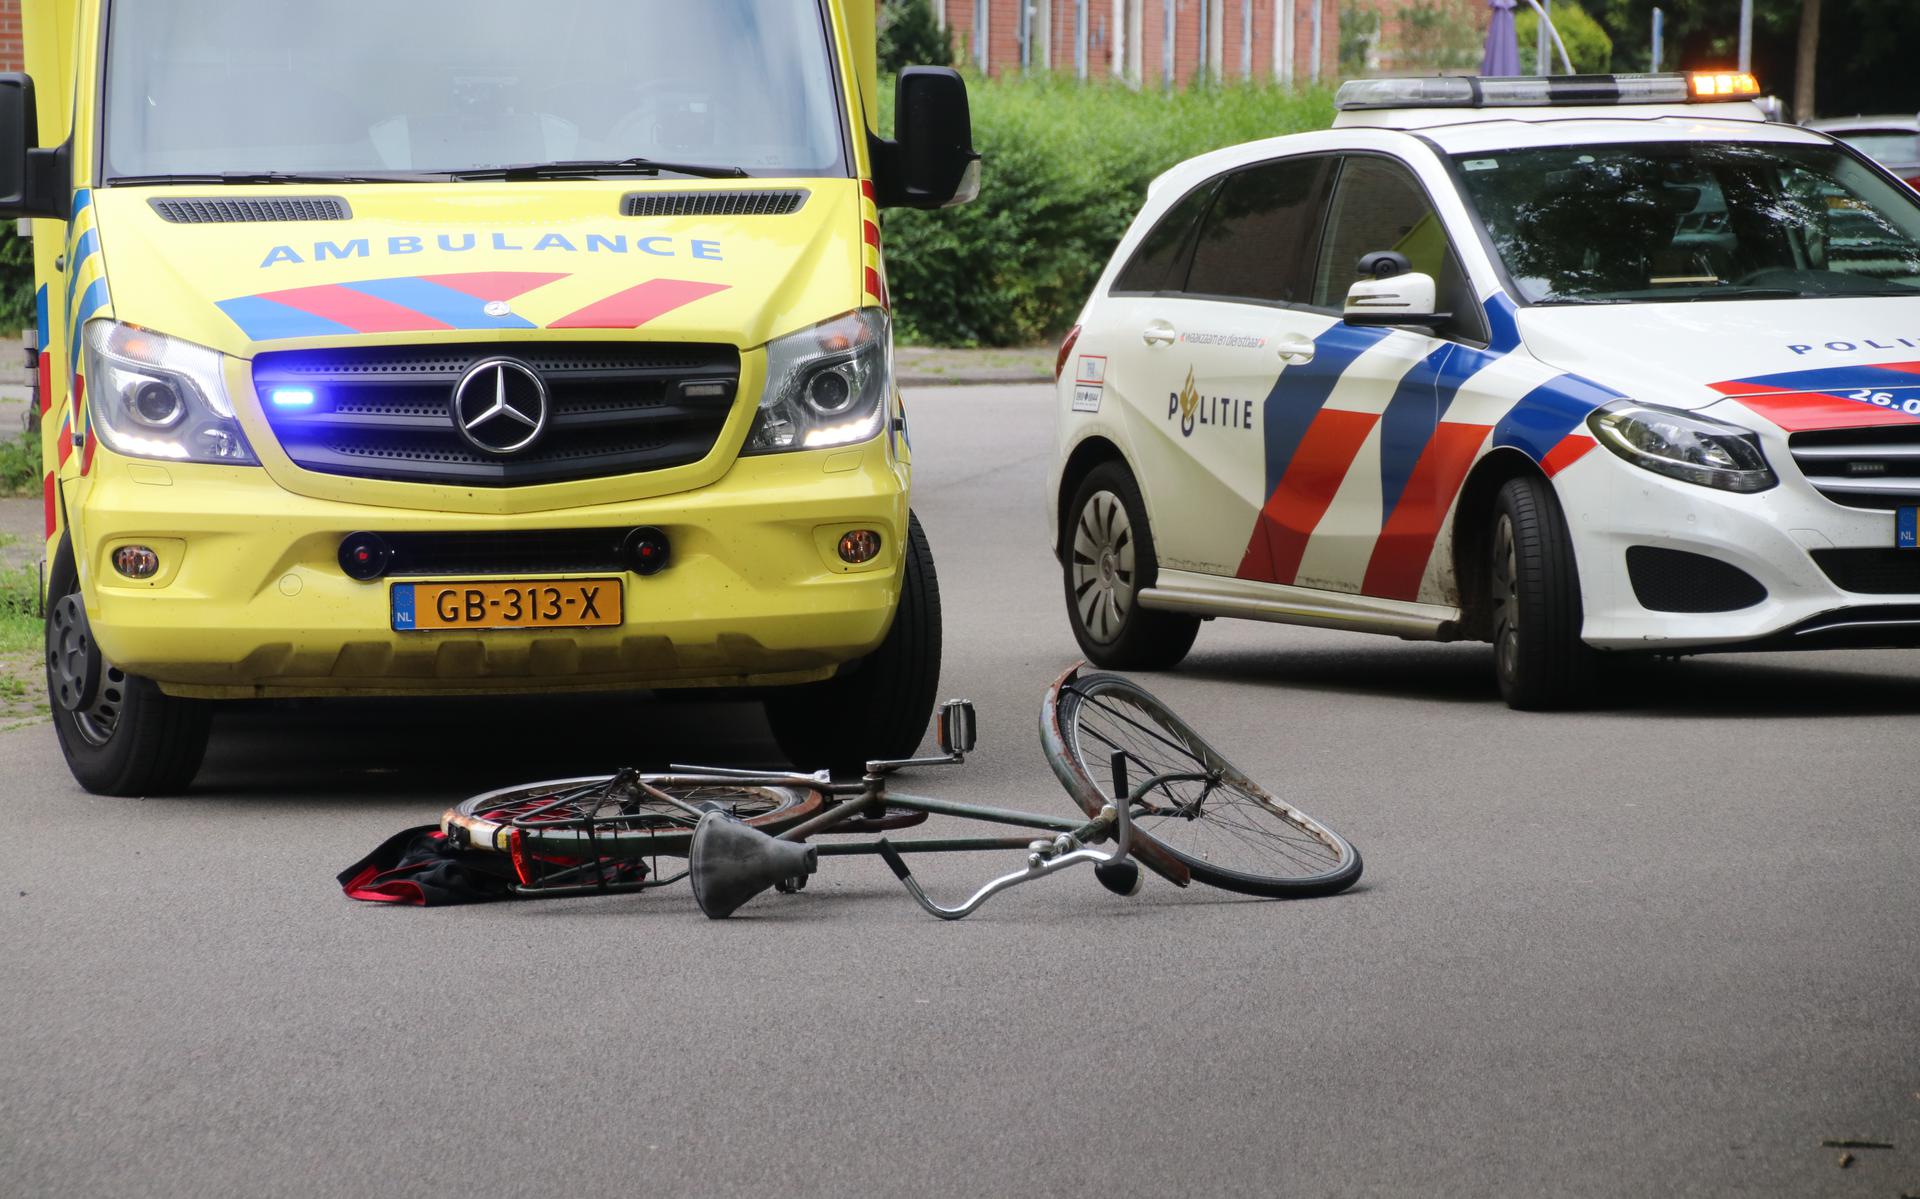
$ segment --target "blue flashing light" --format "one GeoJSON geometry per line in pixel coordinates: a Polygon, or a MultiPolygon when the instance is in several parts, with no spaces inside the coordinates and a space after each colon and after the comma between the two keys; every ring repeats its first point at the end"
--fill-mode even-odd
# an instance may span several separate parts
{"type": "Polygon", "coordinates": [[[287,409],[311,407],[315,401],[315,393],[309,388],[282,388],[274,388],[270,394],[270,401],[277,408],[287,409]]]}

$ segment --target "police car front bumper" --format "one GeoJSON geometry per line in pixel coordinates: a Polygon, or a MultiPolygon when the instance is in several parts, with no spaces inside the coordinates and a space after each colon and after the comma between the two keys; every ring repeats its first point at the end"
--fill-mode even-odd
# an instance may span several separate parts
{"type": "Polygon", "coordinates": [[[1896,550],[1896,512],[1845,507],[1822,496],[1800,475],[1782,447],[1767,446],[1781,482],[1764,493],[1733,494],[1658,476],[1596,448],[1555,477],[1556,490],[1567,515],[1581,581],[1585,642],[1601,650],[1704,651],[1920,646],[1920,549],[1896,550]],[[1688,585],[1686,558],[1645,554],[1646,549],[1694,555],[1734,568],[1752,581],[1744,585],[1727,572],[1694,564],[1708,585],[1688,585]],[[1657,571],[1677,562],[1682,575],[1662,580],[1657,571]]]}

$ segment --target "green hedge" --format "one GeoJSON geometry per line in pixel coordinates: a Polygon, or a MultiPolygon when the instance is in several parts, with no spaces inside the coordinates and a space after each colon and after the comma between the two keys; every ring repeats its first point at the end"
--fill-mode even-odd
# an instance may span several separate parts
{"type": "Polygon", "coordinates": [[[36,319],[32,251],[31,241],[17,236],[15,220],[0,220],[0,337],[9,337],[21,330],[33,327],[36,319]]]}
{"type": "Polygon", "coordinates": [[[889,210],[884,217],[887,263],[898,335],[905,342],[962,346],[1030,344],[1055,337],[1069,325],[1145,196],[1146,185],[1160,172],[1187,158],[1221,146],[1327,126],[1333,115],[1331,93],[1246,85],[1207,86],[1173,93],[1032,77],[997,81],[969,80],[975,144],[985,159],[981,197],[969,206],[932,212],[889,210]]]}

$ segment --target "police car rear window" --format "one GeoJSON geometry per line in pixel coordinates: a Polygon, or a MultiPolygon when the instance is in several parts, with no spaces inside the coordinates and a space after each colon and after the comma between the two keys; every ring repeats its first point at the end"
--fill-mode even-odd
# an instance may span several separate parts
{"type": "Polygon", "coordinates": [[[1156,224],[1142,240],[1110,289],[1114,292],[1150,293],[1183,287],[1191,250],[1191,235],[1212,196],[1217,181],[1210,180],[1187,194],[1156,224]]]}

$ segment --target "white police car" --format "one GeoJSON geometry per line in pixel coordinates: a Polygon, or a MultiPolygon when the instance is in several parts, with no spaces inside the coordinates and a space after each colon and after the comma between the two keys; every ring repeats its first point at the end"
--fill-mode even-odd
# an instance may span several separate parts
{"type": "Polygon", "coordinates": [[[1190,160],[1158,178],[1062,349],[1051,513],[1072,624],[1087,655],[1104,667],[1169,668],[1188,652],[1201,616],[1234,616],[1430,639],[1492,641],[1501,691],[1516,708],[1576,703],[1602,652],[1920,645],[1920,195],[1830,136],[1763,121],[1750,76],[1385,79],[1344,84],[1333,129],[1242,145],[1190,160]]]}

